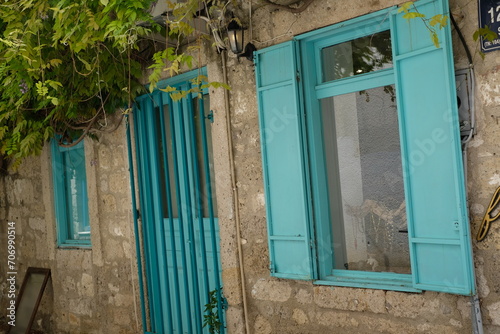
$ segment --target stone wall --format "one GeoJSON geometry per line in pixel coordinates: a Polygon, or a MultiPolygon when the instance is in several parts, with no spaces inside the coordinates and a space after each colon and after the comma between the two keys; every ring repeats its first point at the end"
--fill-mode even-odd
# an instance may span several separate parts
{"type": "MultiPolygon", "coordinates": [[[[92,235],[92,249],[60,249],[56,247],[56,233],[53,206],[52,176],[50,160],[50,146],[46,145],[41,156],[27,159],[16,172],[0,178],[1,191],[0,202],[0,239],[6,241],[6,221],[16,222],[17,284],[19,289],[28,266],[51,268],[51,276],[36,318],[34,328],[42,329],[46,333],[140,333],[140,307],[137,296],[137,274],[131,212],[130,190],[125,129],[124,123],[115,133],[102,135],[99,142],[85,141],[90,220],[92,235]]],[[[6,266],[2,263],[0,271],[2,293],[6,287],[6,266]]],[[[1,308],[5,310],[8,300],[4,293],[0,297],[1,308]]],[[[6,260],[4,244],[2,240],[1,257],[6,260]]]]}
{"type": "MultiPolygon", "coordinates": [[[[255,92],[254,70],[251,63],[230,58],[228,75],[231,88],[231,112],[241,227],[246,296],[248,300],[248,321],[251,333],[472,333],[472,327],[470,298],[448,294],[425,292],[421,294],[325,286],[320,286],[305,282],[271,278],[269,272],[268,251],[257,111],[255,92]]],[[[500,133],[497,119],[500,115],[499,79],[498,72],[500,58],[496,52],[488,53],[483,61],[478,53],[472,36],[477,27],[477,3],[464,0],[452,0],[450,6],[474,55],[477,81],[476,102],[477,134],[469,145],[468,164],[468,191],[472,217],[471,228],[474,237],[493,192],[500,183],[498,155],[498,140],[500,133]]],[[[252,20],[254,42],[258,49],[288,40],[293,36],[396,4],[401,1],[351,1],[319,0],[313,2],[303,13],[295,14],[281,10],[272,10],[267,7],[254,8],[252,20]]],[[[481,243],[473,241],[479,294],[481,301],[485,333],[496,333],[500,331],[499,247],[500,229],[493,225],[487,240],[481,243]]],[[[468,64],[463,47],[454,31],[453,35],[456,69],[467,68],[468,64]]],[[[228,245],[222,240],[222,248],[228,245]]],[[[232,329],[231,333],[242,333],[232,329]]]]}
{"type": "MultiPolygon", "coordinates": [[[[207,65],[210,80],[223,82],[225,71],[232,90],[211,89],[211,108],[214,112],[213,135],[217,198],[220,228],[224,294],[228,300],[227,321],[228,333],[243,334],[246,326],[255,334],[278,333],[472,333],[471,300],[467,297],[432,292],[412,293],[315,285],[310,282],[270,278],[267,234],[254,68],[252,63],[229,54],[226,65],[214,51],[206,48],[203,63],[207,65]],[[225,125],[229,116],[230,128],[225,125]]],[[[0,218],[3,222],[15,220],[18,263],[18,286],[28,266],[49,267],[53,273],[36,319],[36,327],[50,333],[141,333],[135,249],[132,220],[125,128],[123,123],[117,132],[101,136],[100,142],[86,142],[86,150],[90,213],[93,246],[91,250],[56,249],[49,151],[46,147],[41,157],[27,159],[17,172],[0,178],[0,218]]],[[[468,190],[470,206],[472,236],[476,234],[483,215],[493,193],[500,184],[500,165],[498,148],[500,108],[500,57],[497,52],[487,53],[484,60],[477,54],[472,35],[477,26],[477,2],[466,0],[451,0],[450,6],[473,54],[477,84],[475,94],[477,133],[468,147],[468,190]]],[[[259,5],[252,8],[252,40],[258,49],[289,40],[296,35],[394,5],[403,2],[396,0],[315,0],[304,12],[296,14],[259,5]]],[[[486,334],[500,332],[500,230],[494,222],[486,241],[473,243],[478,288],[486,334]]],[[[453,38],[457,69],[468,67],[468,62],[455,32],[453,38]]],[[[5,259],[6,224],[0,224],[0,259],[5,259]]],[[[0,266],[0,290],[6,291],[6,269],[3,262],[0,266]]],[[[242,3],[242,20],[248,24],[249,2],[242,3]]],[[[6,295],[0,295],[0,308],[5,309],[7,301],[6,295]]]]}

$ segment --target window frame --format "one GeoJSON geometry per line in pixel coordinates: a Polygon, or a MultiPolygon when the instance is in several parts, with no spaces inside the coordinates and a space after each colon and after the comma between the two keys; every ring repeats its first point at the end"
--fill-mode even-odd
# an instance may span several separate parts
{"type": "Polygon", "coordinates": [[[63,147],[59,145],[57,139],[51,140],[51,152],[52,172],[54,196],[54,207],[56,226],[57,246],[60,248],[91,248],[91,231],[88,239],[77,239],[71,238],[70,233],[71,228],[70,226],[73,222],[68,212],[68,205],[66,178],[61,176],[66,174],[69,167],[64,160],[64,153],[78,150],[82,159],[79,163],[79,167],[83,165],[83,176],[78,182],[82,182],[84,191],[77,203],[81,206],[82,212],[82,222],[80,226],[90,226],[90,222],[88,206],[88,192],[85,157],[84,140],[72,147],[63,147]]]}
{"type": "MultiPolygon", "coordinates": [[[[312,197],[314,217],[312,224],[316,234],[316,254],[318,273],[317,284],[344,286],[356,286],[370,288],[417,292],[422,291],[413,287],[411,274],[401,274],[386,272],[374,272],[333,269],[334,252],[332,244],[333,233],[331,225],[331,212],[328,187],[322,175],[326,176],[323,146],[322,124],[320,114],[320,99],[388,85],[396,85],[396,76],[394,66],[390,68],[325,82],[322,77],[322,63],[321,50],[326,47],[360,38],[384,31],[389,31],[393,35],[387,13],[383,11],[363,16],[339,25],[330,27],[323,33],[312,32],[302,36],[298,36],[303,78],[302,83],[305,98],[306,118],[306,129],[307,134],[304,139],[307,143],[308,147],[310,178],[309,185],[312,197]]],[[[398,107],[398,124],[401,115],[398,107]]]]}
{"type": "MultiPolygon", "coordinates": [[[[321,284],[416,292],[427,290],[466,295],[475,294],[474,271],[458,123],[451,32],[449,26],[437,31],[441,45],[437,48],[428,37],[428,29],[418,20],[407,21],[397,10],[397,6],[385,9],[298,36],[289,41],[257,51],[255,59],[257,95],[261,141],[271,275],[279,278],[309,280],[321,284]],[[318,200],[325,200],[312,185],[321,181],[311,167],[310,162],[321,164],[321,150],[311,144],[308,136],[311,131],[311,113],[319,109],[319,100],[316,95],[317,78],[319,47],[313,47],[315,42],[326,41],[333,36],[340,42],[367,35],[366,27],[375,27],[381,31],[386,23],[390,26],[392,41],[393,67],[391,76],[396,92],[408,229],[411,275],[404,274],[344,271],[342,277],[333,277],[324,267],[325,260],[332,257],[333,246],[331,242],[330,219],[322,220],[327,229],[316,223],[326,210],[318,211],[318,200]]],[[[448,11],[448,0],[419,0],[416,4],[420,12],[429,17],[448,11]]],[[[339,82],[362,80],[361,75],[337,80],[339,82]]],[[[329,81],[327,89],[338,85],[329,81]]]]}

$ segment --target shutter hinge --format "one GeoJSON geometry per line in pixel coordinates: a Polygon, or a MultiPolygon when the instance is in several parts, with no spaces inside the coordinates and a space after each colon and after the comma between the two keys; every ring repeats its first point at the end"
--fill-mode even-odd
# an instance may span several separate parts
{"type": "Polygon", "coordinates": [[[207,113],[209,114],[205,117],[209,120],[210,120],[211,123],[215,122],[214,121],[214,114],[213,110],[211,110],[207,113]]]}
{"type": "Polygon", "coordinates": [[[274,274],[276,272],[274,264],[273,264],[271,261],[270,266],[269,268],[271,273],[274,274]]]}
{"type": "Polygon", "coordinates": [[[297,82],[300,82],[300,75],[299,71],[296,71],[296,78],[297,82]]]}

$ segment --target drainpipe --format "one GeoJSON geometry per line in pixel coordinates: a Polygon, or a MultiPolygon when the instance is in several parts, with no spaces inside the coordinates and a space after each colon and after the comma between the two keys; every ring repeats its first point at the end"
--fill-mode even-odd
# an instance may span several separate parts
{"type": "MultiPolygon", "coordinates": [[[[230,166],[231,184],[233,192],[233,202],[236,232],[236,236],[237,248],[240,271],[241,288],[245,327],[245,333],[250,334],[248,311],[248,306],[245,287],[245,274],[243,262],[243,255],[240,225],[239,202],[238,190],[236,183],[234,158],[231,125],[231,115],[230,110],[229,91],[224,89],[224,93],[226,116],[226,124],[228,141],[229,159],[230,166]]],[[[223,74],[223,80],[225,84],[228,84],[227,68],[227,51],[222,51],[221,54],[223,74]]]]}

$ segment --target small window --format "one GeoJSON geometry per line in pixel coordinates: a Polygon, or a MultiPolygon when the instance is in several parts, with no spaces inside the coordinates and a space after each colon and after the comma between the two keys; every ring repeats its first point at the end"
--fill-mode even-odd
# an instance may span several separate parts
{"type": "Polygon", "coordinates": [[[322,62],[323,82],[331,81],[385,69],[392,68],[392,54],[390,30],[387,30],[341,43],[326,47],[321,50],[322,62]]]}
{"type": "Polygon", "coordinates": [[[87,187],[84,148],[83,141],[76,145],[68,148],[59,146],[56,140],[52,141],[52,167],[54,191],[54,196],[58,246],[65,247],[89,247],[91,243],[91,234],[89,220],[87,187]]]}

